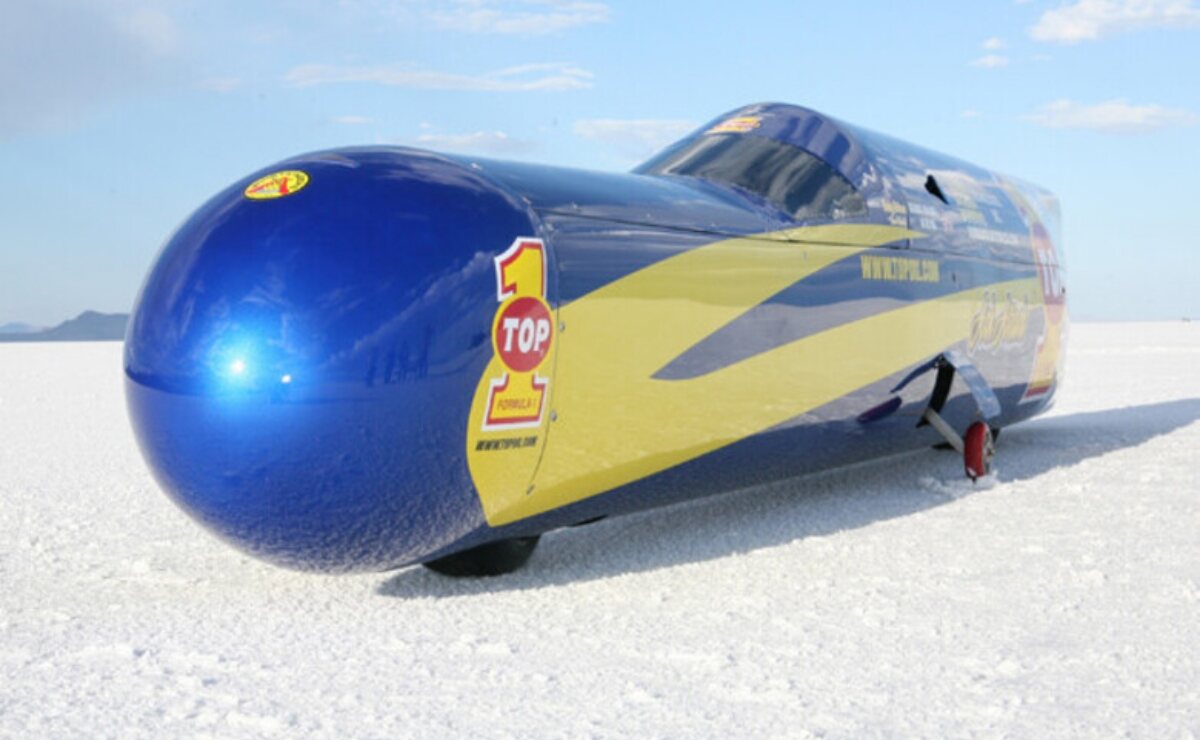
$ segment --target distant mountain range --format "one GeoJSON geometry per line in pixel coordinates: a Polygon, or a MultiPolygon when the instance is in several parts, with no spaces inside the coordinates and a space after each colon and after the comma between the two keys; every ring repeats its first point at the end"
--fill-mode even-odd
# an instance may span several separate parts
{"type": "Polygon", "coordinates": [[[81,314],[54,327],[43,329],[19,322],[6,323],[0,326],[0,342],[90,341],[123,341],[129,314],[105,314],[93,311],[86,311],[81,314]]]}
{"type": "Polygon", "coordinates": [[[0,325],[0,335],[13,334],[27,334],[41,331],[43,327],[39,327],[21,322],[11,322],[0,325]]]}

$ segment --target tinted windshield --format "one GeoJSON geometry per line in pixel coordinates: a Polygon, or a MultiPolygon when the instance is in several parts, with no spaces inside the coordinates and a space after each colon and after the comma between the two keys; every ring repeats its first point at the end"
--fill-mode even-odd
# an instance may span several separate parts
{"type": "Polygon", "coordinates": [[[759,136],[736,134],[701,135],[679,146],[671,148],[637,168],[636,173],[691,176],[733,185],[759,195],[776,205],[798,220],[830,220],[866,215],[866,207],[863,199],[848,181],[827,164],[802,149],[759,136]]]}

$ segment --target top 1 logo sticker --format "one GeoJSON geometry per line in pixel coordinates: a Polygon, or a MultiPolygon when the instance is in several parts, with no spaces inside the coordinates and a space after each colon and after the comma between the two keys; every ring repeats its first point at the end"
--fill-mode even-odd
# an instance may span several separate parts
{"type": "Polygon", "coordinates": [[[507,368],[515,372],[530,372],[541,366],[550,347],[552,323],[549,307],[543,299],[529,296],[522,296],[506,301],[496,315],[493,331],[493,343],[498,357],[507,368]]]}
{"type": "Polygon", "coordinates": [[[506,372],[490,381],[488,400],[482,427],[487,431],[539,426],[542,422],[550,379],[538,374],[549,356],[555,335],[553,313],[545,299],[546,281],[546,263],[543,241],[532,238],[518,238],[504,253],[496,257],[497,299],[501,302],[493,321],[492,342],[496,355],[506,372]]]}

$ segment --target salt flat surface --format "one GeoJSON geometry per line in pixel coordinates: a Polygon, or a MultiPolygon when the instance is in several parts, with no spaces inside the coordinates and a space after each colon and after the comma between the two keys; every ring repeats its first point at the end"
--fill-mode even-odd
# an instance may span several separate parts
{"type": "Polygon", "coordinates": [[[964,481],[955,455],[932,451],[548,535],[526,571],[500,579],[455,582],[416,568],[389,574],[331,577],[296,574],[248,559],[206,535],[158,492],[140,458],[124,415],[118,344],[0,345],[0,737],[220,736],[429,737],[1081,736],[1195,737],[1200,724],[1200,323],[1075,325],[1072,330],[1066,387],[1054,412],[1002,434],[997,476],[975,487],[964,481]]]}

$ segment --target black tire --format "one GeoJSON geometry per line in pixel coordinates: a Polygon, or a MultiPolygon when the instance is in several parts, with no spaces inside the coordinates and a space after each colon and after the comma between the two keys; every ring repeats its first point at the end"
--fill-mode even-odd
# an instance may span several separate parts
{"type": "Polygon", "coordinates": [[[528,561],[539,541],[540,535],[502,540],[485,544],[424,563],[425,567],[440,574],[452,577],[487,577],[507,574],[518,570],[528,561]]]}

